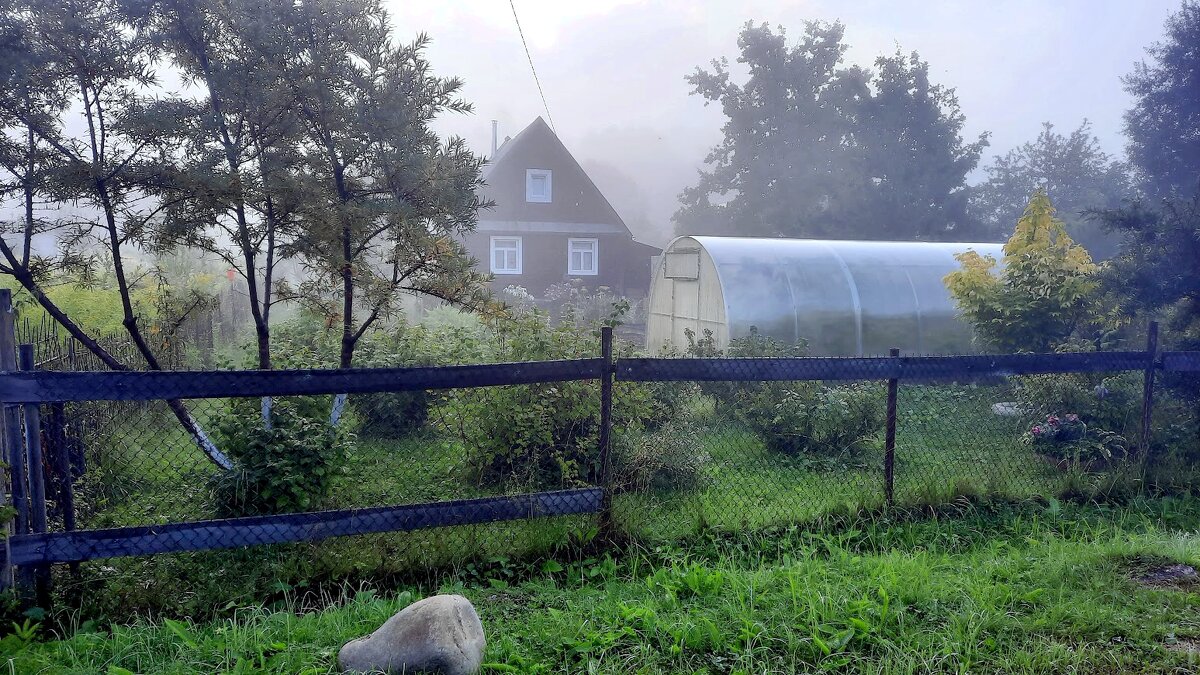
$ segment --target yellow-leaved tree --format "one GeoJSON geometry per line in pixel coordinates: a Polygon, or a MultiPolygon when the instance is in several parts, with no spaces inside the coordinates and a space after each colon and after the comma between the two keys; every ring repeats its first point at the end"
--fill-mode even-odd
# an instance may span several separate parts
{"type": "Polygon", "coordinates": [[[1103,314],[1097,304],[1097,267],[1085,249],[1070,238],[1044,190],[1034,192],[1004,249],[1003,261],[971,251],[957,255],[961,268],[947,275],[944,280],[962,315],[975,329],[977,338],[988,348],[1007,353],[1054,351],[1078,336],[1081,329],[1095,327],[1103,314]]]}

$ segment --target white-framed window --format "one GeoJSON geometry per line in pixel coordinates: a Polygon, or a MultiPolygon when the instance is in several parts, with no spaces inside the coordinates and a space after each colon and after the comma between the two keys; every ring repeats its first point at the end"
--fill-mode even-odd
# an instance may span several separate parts
{"type": "Polygon", "coordinates": [[[568,275],[598,275],[598,240],[593,238],[573,238],[568,240],[568,275]]]}
{"type": "Polygon", "coordinates": [[[531,168],[526,170],[526,201],[534,203],[551,203],[552,199],[552,171],[548,169],[535,169],[531,168]]]}
{"type": "Polygon", "coordinates": [[[521,237],[507,236],[492,236],[491,241],[491,272],[495,274],[522,274],[522,242],[521,237]]]}

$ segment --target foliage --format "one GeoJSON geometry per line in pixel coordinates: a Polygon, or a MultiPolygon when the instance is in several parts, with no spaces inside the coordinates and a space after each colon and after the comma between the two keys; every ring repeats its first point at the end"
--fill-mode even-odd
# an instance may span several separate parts
{"type": "Polygon", "coordinates": [[[1128,316],[1165,319],[1164,341],[1179,349],[1200,349],[1200,195],[1187,199],[1169,199],[1153,210],[1145,202],[1135,202],[1123,208],[1101,212],[1099,216],[1106,226],[1123,235],[1120,254],[1109,264],[1102,277],[1105,286],[1113,296],[1119,299],[1121,312],[1128,316]]]}
{"type": "Polygon", "coordinates": [[[754,432],[770,450],[788,456],[804,455],[815,458],[853,457],[866,449],[884,426],[886,409],[884,391],[878,383],[860,383],[829,385],[814,380],[790,383],[766,383],[752,391],[743,393],[736,399],[736,416],[754,432]]]}
{"type": "Polygon", "coordinates": [[[440,139],[431,126],[439,114],[471,112],[471,105],[460,97],[461,80],[436,76],[424,54],[430,39],[423,34],[408,45],[396,45],[390,15],[377,0],[321,0],[281,6],[280,24],[286,28],[287,48],[280,59],[269,62],[278,68],[276,83],[291,92],[305,138],[306,189],[316,216],[305,219],[304,236],[298,246],[310,276],[294,288],[279,288],[280,296],[299,302],[342,324],[339,365],[349,367],[358,340],[376,322],[395,315],[404,292],[428,296],[475,308],[489,306],[485,275],[476,270],[459,237],[473,230],[480,209],[489,205],[478,198],[483,160],[471,152],[462,138],[440,139]]]}
{"type": "Polygon", "coordinates": [[[328,422],[328,401],[323,397],[275,398],[267,424],[264,420],[258,399],[233,399],[225,413],[217,420],[217,434],[225,450],[234,461],[234,467],[213,477],[212,488],[218,511],[223,515],[240,516],[315,510],[329,492],[332,479],[343,467],[352,436],[345,430],[353,424],[331,426],[328,422]]]}
{"type": "MultiPolygon", "coordinates": [[[[482,163],[459,138],[443,139],[430,127],[439,115],[469,112],[458,79],[435,76],[425,56],[426,35],[405,46],[395,42],[390,15],[377,0],[264,3],[251,0],[170,0],[143,2],[18,0],[0,10],[0,82],[9,93],[0,104],[0,197],[23,203],[18,236],[0,241],[0,272],[9,275],[111,369],[135,367],[106,352],[46,290],[65,277],[84,284],[99,276],[110,276],[119,301],[117,316],[147,368],[159,369],[153,333],[134,300],[142,278],[131,262],[135,255],[206,251],[243,277],[257,345],[256,367],[271,368],[271,309],[278,301],[296,300],[342,327],[338,365],[349,367],[358,342],[372,324],[396,316],[406,294],[429,295],[476,308],[489,305],[484,283],[459,240],[473,228],[482,203],[476,196],[482,163]],[[309,274],[299,282],[285,280],[280,264],[300,260],[309,274]],[[41,256],[32,243],[53,234],[60,253],[41,256]],[[162,71],[178,74],[183,86],[160,80],[162,71]]],[[[197,298],[173,283],[156,295],[165,308],[189,308],[197,298]]],[[[172,405],[199,443],[204,437],[181,404],[172,405]]]]}
{"type": "Polygon", "coordinates": [[[531,561],[498,560],[432,574],[426,581],[361,582],[313,602],[294,596],[265,606],[252,597],[217,619],[172,615],[173,627],[160,618],[128,613],[112,624],[64,631],[59,639],[40,638],[14,657],[12,672],[113,673],[122,672],[322,673],[336,671],[336,650],[421,597],[436,593],[461,593],[478,606],[488,639],[485,672],[549,673],[556,672],[629,673],[632,665],[647,673],[742,672],[1141,672],[1194,670],[1194,657],[1183,648],[1194,638],[1195,592],[1145,587],[1130,579],[1148,561],[1200,565],[1190,533],[1200,527],[1200,506],[1194,498],[1135,500],[1125,505],[1075,504],[1061,501],[994,504],[843,518],[765,533],[737,532],[648,548],[632,546],[610,560],[569,551],[531,561]]]}
{"type": "Polygon", "coordinates": [[[808,22],[799,44],[787,46],[785,30],[747,23],[739,36],[740,62],[750,74],[744,83],[736,83],[727,60],[714,61],[712,71],[698,69],[688,79],[696,95],[721,106],[727,117],[723,142],[711,151],[697,184],[684,190],[675,220],[678,233],[869,239],[962,239],[970,228],[965,178],[975,167],[986,144],[986,134],[967,144],[961,137],[964,120],[954,90],[929,82],[929,67],[916,53],[879,56],[874,71],[844,64],[843,25],[808,22]]]}
{"type": "Polygon", "coordinates": [[[1086,120],[1067,135],[1056,132],[1048,121],[1035,140],[1023,144],[998,157],[986,168],[987,180],[972,189],[971,209],[983,226],[981,236],[990,241],[1002,238],[1010,226],[1022,216],[1030,195],[1040,188],[1052,199],[1068,233],[1096,259],[1109,259],[1116,253],[1117,238],[1106,232],[1084,212],[1094,209],[1118,207],[1131,190],[1126,165],[1103,152],[1098,138],[1092,134],[1090,122],[1086,120]]]}
{"type": "MultiPolygon", "coordinates": [[[[726,350],[720,349],[711,330],[705,329],[702,336],[697,338],[693,330],[686,327],[684,331],[688,344],[684,353],[687,357],[696,358],[785,358],[806,356],[807,344],[803,342],[788,344],[761,334],[756,326],[751,326],[747,335],[731,339],[726,350]]],[[[738,397],[769,385],[761,382],[725,382],[716,381],[697,383],[701,392],[714,398],[719,412],[729,409],[738,403],[738,397]]]]}
{"type": "MultiPolygon", "coordinates": [[[[856,454],[883,427],[885,407],[878,387],[871,383],[830,386],[816,381],[795,382],[704,382],[699,384],[701,391],[714,398],[719,409],[747,426],[773,451],[788,455],[804,454],[824,458],[856,454]]],[[[699,358],[727,357],[734,358],[779,358],[804,356],[807,350],[806,344],[786,344],[760,333],[752,326],[748,335],[732,339],[726,352],[717,348],[711,330],[698,340],[690,329],[684,331],[688,341],[687,356],[699,358]]]]}
{"type": "Polygon", "coordinates": [[[1102,429],[1129,438],[1136,437],[1140,423],[1142,388],[1141,374],[1134,372],[1117,374],[1091,373],[1064,373],[1023,376],[1016,378],[1016,389],[1019,407],[1037,417],[1077,415],[1085,425],[1093,429],[1102,429]]]}
{"type": "Polygon", "coordinates": [[[1086,250],[1074,243],[1054,214],[1054,209],[1044,190],[1039,189],[1031,198],[1011,237],[1005,245],[1003,261],[971,251],[955,255],[961,267],[945,277],[945,282],[962,315],[975,329],[977,338],[993,349],[1006,353],[1022,351],[1045,352],[1061,347],[1078,334],[1101,337],[1102,326],[1094,325],[1100,313],[1095,305],[1096,268],[1086,250]]]}
{"type": "MultiPolygon", "coordinates": [[[[473,479],[482,484],[506,484],[546,486],[572,486],[595,481],[599,476],[599,400],[597,384],[588,380],[527,385],[452,390],[436,411],[442,425],[462,442],[467,452],[466,464],[473,479]]],[[[560,359],[595,358],[600,344],[596,333],[580,331],[571,323],[552,325],[545,314],[536,310],[514,316],[497,324],[493,356],[501,362],[560,359]]],[[[670,413],[669,402],[655,398],[651,389],[643,386],[614,387],[613,422],[617,428],[638,431],[650,423],[661,423],[670,413]]]]}
{"type": "Polygon", "coordinates": [[[1106,463],[1124,455],[1128,449],[1128,440],[1119,434],[1103,429],[1090,429],[1077,414],[1069,413],[1062,416],[1051,415],[1033,424],[1023,436],[1022,441],[1044,456],[1064,461],[1075,466],[1093,467],[1098,463],[1106,463]]]}
{"type": "Polygon", "coordinates": [[[600,286],[592,289],[583,284],[579,278],[549,286],[543,295],[543,305],[553,319],[571,322],[582,328],[598,323],[613,325],[614,319],[619,318],[621,322],[631,321],[635,323],[642,323],[646,320],[644,314],[639,315],[634,312],[644,312],[644,306],[639,302],[635,303],[624,297],[616,294],[607,286],[600,286]]]}
{"type": "Polygon", "coordinates": [[[694,410],[679,407],[672,418],[653,429],[623,431],[614,437],[614,489],[621,491],[643,492],[654,491],[690,491],[701,487],[705,481],[705,470],[711,459],[702,442],[703,429],[694,410]]]}
{"type": "MultiPolygon", "coordinates": [[[[1105,224],[1122,235],[1121,254],[1109,263],[1101,277],[1104,288],[1120,314],[1140,323],[1159,319],[1163,324],[1161,346],[1167,349],[1200,350],[1200,193],[1189,199],[1172,198],[1163,201],[1158,209],[1152,210],[1139,201],[1120,209],[1107,211],[1099,214],[1105,224]]],[[[1176,416],[1167,427],[1184,442],[1171,444],[1178,451],[1189,445],[1193,448],[1200,447],[1200,429],[1196,428],[1195,406],[1200,400],[1200,379],[1188,374],[1163,373],[1159,377],[1164,389],[1192,408],[1190,420],[1176,416]],[[1183,429],[1192,429],[1193,433],[1183,434],[1183,429]]]]}
{"type": "Polygon", "coordinates": [[[1200,139],[1195,130],[1200,127],[1200,54],[1195,47],[1200,41],[1200,4],[1194,0],[1183,0],[1179,10],[1167,19],[1165,39],[1147,48],[1152,63],[1140,62],[1124,80],[1125,90],[1134,100],[1133,107],[1125,113],[1125,130],[1128,140],[1126,149],[1144,194],[1154,201],[1174,195],[1183,199],[1196,195],[1200,186],[1200,139]]]}

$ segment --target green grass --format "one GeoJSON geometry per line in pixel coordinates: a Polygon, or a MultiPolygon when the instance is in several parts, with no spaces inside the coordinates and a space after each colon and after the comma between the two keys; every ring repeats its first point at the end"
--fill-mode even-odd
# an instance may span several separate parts
{"type": "Polygon", "coordinates": [[[492,672],[706,673],[874,672],[1195,672],[1200,660],[1183,647],[1200,638],[1200,595],[1193,586],[1145,588],[1130,577],[1156,560],[1200,565],[1200,500],[1195,498],[1135,499],[1125,506],[1076,505],[1055,501],[1004,503],[963,501],[937,510],[907,509],[872,518],[826,516],[807,528],[792,526],[757,532],[709,532],[681,547],[670,545],[626,549],[611,556],[577,549],[555,560],[519,563],[504,559],[452,570],[425,586],[361,587],[312,599],[287,596],[273,606],[236,608],[222,620],[204,623],[144,621],[104,628],[91,625],[65,639],[34,642],[13,656],[9,671],[22,673],[213,672],[334,673],[334,657],[341,643],[370,631],[414,598],[435,592],[462,592],[475,603],[485,623],[492,672]]]}
{"type": "MultiPolygon", "coordinates": [[[[83,565],[82,581],[57,572],[66,597],[89,616],[120,616],[128,612],[178,612],[203,617],[230,602],[248,602],[289,590],[325,587],[340,580],[408,576],[430,569],[500,556],[515,558],[543,554],[596,525],[595,516],[575,516],[338,539],[306,544],[98,561],[83,565]]],[[[827,514],[879,509],[884,502],[882,456],[878,446],[848,461],[815,463],[771,453],[751,432],[713,417],[708,403],[708,422],[698,436],[695,451],[706,457],[699,489],[616,495],[614,522],[622,532],[640,541],[662,544],[681,541],[702,531],[742,532],[813,521],[827,514]]],[[[897,445],[896,498],[899,505],[942,504],[962,495],[1011,499],[1057,495],[1073,484],[1087,493],[1097,478],[1068,475],[1033,459],[1029,449],[1018,443],[1022,421],[993,416],[988,408],[1004,391],[990,386],[903,387],[897,445]]],[[[106,436],[113,449],[107,463],[94,463],[80,486],[81,526],[87,528],[194,520],[213,516],[207,488],[211,468],[175,425],[141,414],[106,436]]],[[[466,476],[461,445],[430,431],[405,438],[360,437],[325,506],[334,508],[426,502],[519,491],[517,487],[500,488],[475,485],[466,476]]],[[[207,420],[213,401],[197,410],[207,420]]]]}

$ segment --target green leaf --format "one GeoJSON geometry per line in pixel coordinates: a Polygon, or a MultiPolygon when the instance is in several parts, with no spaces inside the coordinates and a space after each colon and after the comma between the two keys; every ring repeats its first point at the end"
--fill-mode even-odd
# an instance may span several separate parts
{"type": "Polygon", "coordinates": [[[198,644],[191,635],[189,626],[184,623],[170,619],[164,619],[163,623],[166,628],[189,647],[193,649],[198,649],[198,644]]]}

